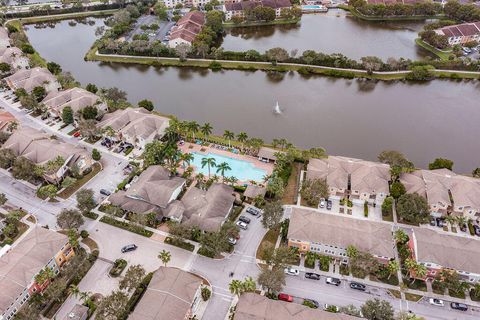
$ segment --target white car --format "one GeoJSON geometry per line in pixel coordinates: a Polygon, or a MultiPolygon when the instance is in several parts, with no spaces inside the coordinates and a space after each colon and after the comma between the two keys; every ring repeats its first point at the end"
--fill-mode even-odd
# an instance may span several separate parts
{"type": "Polygon", "coordinates": [[[232,245],[236,245],[237,241],[238,240],[232,237],[231,236],[228,240],[228,242],[232,245]]]}
{"type": "Polygon", "coordinates": [[[326,204],[326,202],[324,198],[321,198],[319,202],[319,208],[325,208],[326,204]]]}
{"type": "Polygon", "coordinates": [[[238,227],[244,230],[247,230],[248,226],[245,222],[241,221],[237,221],[236,224],[238,227]]]}
{"type": "Polygon", "coordinates": [[[434,298],[430,298],[429,301],[430,304],[433,305],[443,307],[444,305],[444,301],[440,299],[434,298]]]}
{"type": "Polygon", "coordinates": [[[299,270],[291,267],[288,267],[284,269],[284,273],[288,275],[297,276],[299,275],[299,270]]]}

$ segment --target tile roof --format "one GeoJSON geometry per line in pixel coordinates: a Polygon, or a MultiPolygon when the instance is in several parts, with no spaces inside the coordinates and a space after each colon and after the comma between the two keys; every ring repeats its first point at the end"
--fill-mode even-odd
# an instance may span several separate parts
{"type": "Polygon", "coordinates": [[[44,86],[45,83],[57,83],[57,78],[53,75],[45,68],[36,67],[36,68],[20,70],[13,74],[5,78],[5,81],[15,89],[22,88],[26,90],[27,92],[31,92],[35,87],[40,86],[44,86]]]}
{"type": "Polygon", "coordinates": [[[447,26],[440,29],[439,30],[449,37],[474,36],[472,35],[480,34],[480,22],[475,22],[473,23],[466,23],[455,25],[447,26]]]}
{"type": "Polygon", "coordinates": [[[243,293],[240,297],[235,310],[235,320],[309,320],[313,319],[318,320],[354,320],[359,318],[340,313],[332,313],[318,309],[314,309],[295,303],[290,303],[278,300],[273,300],[255,293],[243,293]]]}
{"type": "Polygon", "coordinates": [[[417,261],[427,263],[434,263],[447,268],[479,274],[480,270],[480,241],[470,238],[460,236],[445,234],[441,234],[436,231],[426,228],[414,228],[415,248],[415,253],[417,261]]]}
{"type": "Polygon", "coordinates": [[[88,106],[93,106],[100,102],[100,97],[82,88],[75,87],[75,88],[68,89],[63,91],[55,91],[50,93],[43,99],[42,103],[46,105],[47,107],[56,111],[56,113],[60,114],[66,106],[70,106],[75,113],[88,106]]]}
{"type": "Polygon", "coordinates": [[[335,214],[325,214],[309,209],[296,207],[292,207],[292,211],[288,233],[289,239],[327,244],[345,248],[351,245],[355,246],[358,250],[385,257],[394,257],[392,233],[390,224],[361,219],[345,217],[335,214]]]}
{"type": "Polygon", "coordinates": [[[248,185],[243,195],[246,197],[250,198],[252,199],[258,197],[256,196],[261,196],[261,197],[265,196],[266,192],[266,188],[261,186],[255,185],[248,185]]]}
{"type": "Polygon", "coordinates": [[[261,147],[259,150],[257,157],[275,161],[277,158],[275,154],[280,153],[285,153],[285,152],[271,148],[267,147],[261,147]]]}
{"type": "Polygon", "coordinates": [[[184,319],[189,311],[199,287],[202,283],[202,279],[194,274],[175,268],[167,267],[160,267],[154,274],[143,296],[128,319],[131,320],[163,320],[184,319]]]}
{"type": "Polygon", "coordinates": [[[194,11],[188,13],[181,18],[173,28],[170,37],[171,41],[172,40],[180,38],[185,40],[189,42],[192,42],[200,31],[205,23],[205,16],[202,12],[198,11],[194,11]]]}
{"type": "Polygon", "coordinates": [[[0,314],[8,308],[13,301],[32,281],[34,277],[62,248],[68,241],[67,236],[61,234],[35,225],[20,242],[16,244],[5,254],[0,259],[0,314]]]}

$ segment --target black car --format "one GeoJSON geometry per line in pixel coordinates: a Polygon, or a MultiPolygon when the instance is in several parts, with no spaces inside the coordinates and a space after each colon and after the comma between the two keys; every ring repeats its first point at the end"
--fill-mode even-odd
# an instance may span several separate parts
{"type": "Polygon", "coordinates": [[[473,225],[473,230],[474,228],[475,235],[480,236],[480,227],[476,225],[473,225]]]}
{"type": "Polygon", "coordinates": [[[360,283],[355,282],[351,282],[353,283],[350,283],[350,288],[357,290],[364,291],[366,291],[366,286],[360,283]]]}
{"type": "Polygon", "coordinates": [[[124,253],[136,250],[137,249],[137,245],[133,244],[129,244],[131,245],[124,246],[121,250],[122,253],[124,253]]]}
{"type": "Polygon", "coordinates": [[[461,303],[451,302],[450,305],[452,309],[463,311],[467,311],[468,310],[468,306],[465,304],[461,303]]]}
{"type": "Polygon", "coordinates": [[[111,194],[111,192],[105,189],[101,189],[100,192],[100,194],[107,196],[110,196],[111,194]]]}
{"type": "Polygon", "coordinates": [[[430,225],[432,226],[436,226],[436,221],[437,220],[433,219],[431,220],[430,221],[430,225]]]}
{"type": "Polygon", "coordinates": [[[243,222],[247,224],[249,224],[251,221],[248,217],[244,216],[240,216],[238,220],[243,222]]]}
{"type": "Polygon", "coordinates": [[[467,230],[467,226],[468,225],[464,224],[460,226],[460,230],[463,232],[466,232],[467,230]]]}
{"type": "Polygon", "coordinates": [[[327,200],[327,207],[326,205],[327,210],[331,210],[332,208],[332,201],[331,200],[327,200]]]}
{"type": "Polygon", "coordinates": [[[315,280],[320,280],[320,275],[315,273],[308,272],[306,273],[305,274],[305,278],[315,280]]]}
{"type": "Polygon", "coordinates": [[[258,209],[251,207],[250,207],[246,209],[246,212],[252,214],[250,215],[256,216],[260,214],[260,211],[258,209]]]}
{"type": "Polygon", "coordinates": [[[438,227],[443,227],[444,225],[444,220],[440,218],[436,218],[436,223],[438,227]]]}
{"type": "Polygon", "coordinates": [[[306,302],[316,307],[315,308],[315,309],[319,308],[319,304],[316,300],[310,299],[304,299],[304,302],[306,302]]]}

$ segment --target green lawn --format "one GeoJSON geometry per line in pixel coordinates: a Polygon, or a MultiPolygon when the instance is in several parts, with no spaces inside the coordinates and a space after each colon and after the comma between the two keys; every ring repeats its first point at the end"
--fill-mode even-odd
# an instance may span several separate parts
{"type": "Polygon", "coordinates": [[[272,229],[267,232],[258,247],[256,254],[256,258],[258,259],[262,259],[262,254],[264,249],[269,246],[275,246],[275,245],[280,233],[280,227],[277,228],[273,229],[272,229]]]}
{"type": "Polygon", "coordinates": [[[97,174],[103,169],[99,163],[95,163],[93,166],[92,171],[76,181],[75,183],[67,188],[66,188],[61,192],[56,195],[63,199],[67,199],[71,196],[84,185],[89,181],[97,174]]]}
{"type": "Polygon", "coordinates": [[[422,39],[418,38],[416,40],[415,38],[415,43],[419,46],[427,50],[435,55],[442,60],[448,60],[449,56],[452,54],[452,50],[451,49],[443,51],[438,49],[423,41],[422,39]]]}

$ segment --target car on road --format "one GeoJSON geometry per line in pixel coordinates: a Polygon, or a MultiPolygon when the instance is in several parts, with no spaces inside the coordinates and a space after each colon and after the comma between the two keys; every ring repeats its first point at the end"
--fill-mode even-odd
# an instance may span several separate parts
{"type": "Polygon", "coordinates": [[[100,194],[107,196],[110,196],[111,194],[111,192],[105,189],[101,189],[100,192],[100,194]]]}
{"type": "Polygon", "coordinates": [[[73,133],[73,137],[77,137],[75,138],[80,137],[81,134],[80,131],[75,131],[77,132],[73,133]]]}
{"type": "Polygon", "coordinates": [[[305,278],[315,280],[320,280],[320,275],[315,273],[308,272],[306,273],[305,274],[305,278]]]}
{"type": "Polygon", "coordinates": [[[331,210],[332,208],[332,201],[331,200],[327,200],[327,207],[326,205],[327,210],[331,210]]]}
{"type": "Polygon", "coordinates": [[[261,212],[259,209],[252,207],[248,207],[246,210],[246,212],[254,216],[258,216],[261,212]]]}
{"type": "Polygon", "coordinates": [[[466,304],[454,302],[451,302],[450,305],[452,309],[462,311],[466,311],[468,310],[468,306],[466,304]]]}
{"type": "Polygon", "coordinates": [[[128,245],[124,246],[121,250],[122,253],[126,253],[131,251],[135,251],[138,248],[137,245],[133,244],[128,245]]]}
{"type": "Polygon", "coordinates": [[[244,230],[247,230],[248,226],[245,222],[241,221],[237,221],[236,225],[240,228],[244,230]]]}
{"type": "Polygon", "coordinates": [[[444,301],[440,299],[434,298],[429,298],[428,302],[432,305],[443,307],[444,305],[444,301]]]}
{"type": "Polygon", "coordinates": [[[436,218],[436,223],[438,227],[443,227],[444,225],[444,220],[441,218],[436,218]]]}
{"type": "Polygon", "coordinates": [[[304,303],[302,304],[309,306],[309,307],[314,306],[315,309],[319,308],[320,305],[319,304],[316,300],[310,299],[304,299],[304,303]]]}
{"type": "Polygon", "coordinates": [[[295,268],[291,267],[288,267],[284,269],[284,273],[288,275],[297,276],[299,275],[299,270],[295,268]]]}
{"type": "Polygon", "coordinates": [[[324,198],[320,198],[319,204],[319,208],[325,208],[326,204],[326,202],[324,198]]]}
{"type": "Polygon", "coordinates": [[[231,245],[235,245],[237,243],[237,239],[236,239],[232,237],[230,237],[229,239],[228,237],[228,241],[231,245]]]}
{"type": "Polygon", "coordinates": [[[331,277],[327,277],[325,281],[328,284],[338,286],[341,284],[341,280],[337,278],[331,277]]]}
{"type": "Polygon", "coordinates": [[[355,282],[351,282],[350,284],[350,288],[361,291],[366,291],[366,286],[363,284],[355,282]]]}
{"type": "Polygon", "coordinates": [[[249,224],[251,221],[251,219],[245,216],[240,216],[238,220],[243,222],[247,224],[249,224]]]}
{"type": "Polygon", "coordinates": [[[337,306],[328,304],[324,304],[324,308],[323,306],[324,311],[334,312],[335,313],[339,312],[339,308],[337,306]]]}
{"type": "Polygon", "coordinates": [[[293,302],[293,297],[289,295],[284,293],[280,293],[279,295],[278,293],[278,299],[284,301],[289,302],[293,302]]]}

